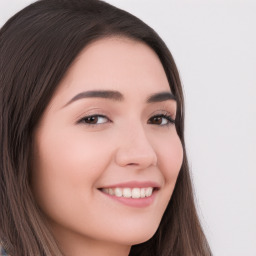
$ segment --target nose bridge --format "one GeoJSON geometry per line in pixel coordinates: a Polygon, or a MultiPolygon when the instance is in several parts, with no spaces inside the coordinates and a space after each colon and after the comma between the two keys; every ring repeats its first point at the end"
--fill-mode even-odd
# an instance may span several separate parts
{"type": "Polygon", "coordinates": [[[119,146],[116,153],[116,160],[117,164],[121,166],[132,165],[136,166],[142,169],[152,165],[157,165],[157,156],[154,147],[151,142],[147,133],[144,126],[139,122],[133,122],[129,125],[127,125],[123,131],[122,136],[120,136],[120,141],[119,146]]]}

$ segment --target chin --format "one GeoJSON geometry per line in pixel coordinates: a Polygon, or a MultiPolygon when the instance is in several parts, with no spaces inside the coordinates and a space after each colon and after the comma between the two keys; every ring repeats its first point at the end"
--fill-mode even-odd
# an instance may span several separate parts
{"type": "Polygon", "coordinates": [[[148,228],[150,227],[138,230],[136,229],[132,232],[123,232],[123,233],[121,236],[119,233],[118,239],[120,244],[133,245],[140,244],[145,242],[152,238],[155,233],[157,229],[157,227],[155,228],[148,228]]]}

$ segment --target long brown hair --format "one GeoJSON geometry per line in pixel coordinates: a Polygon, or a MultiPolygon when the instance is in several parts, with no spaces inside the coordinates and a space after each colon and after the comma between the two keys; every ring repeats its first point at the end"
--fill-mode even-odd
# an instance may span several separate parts
{"type": "Polygon", "coordinates": [[[176,128],[184,149],[184,159],[173,194],[158,229],[152,238],[145,243],[132,246],[129,256],[174,256],[211,255],[209,247],[199,222],[195,207],[184,142],[184,106],[182,88],[178,72],[171,54],[165,44],[154,30],[137,18],[128,13],[102,1],[94,0],[41,0],[25,8],[10,19],[0,30],[0,155],[0,237],[6,248],[12,256],[18,255],[29,256],[49,255],[56,256],[64,255],[64,252],[60,252],[54,238],[46,227],[43,217],[38,208],[30,188],[30,176],[31,148],[33,131],[57,87],[74,60],[86,45],[101,38],[111,36],[122,36],[143,42],[152,48],[157,54],[165,70],[171,90],[177,99],[178,110],[177,108],[176,128]]]}

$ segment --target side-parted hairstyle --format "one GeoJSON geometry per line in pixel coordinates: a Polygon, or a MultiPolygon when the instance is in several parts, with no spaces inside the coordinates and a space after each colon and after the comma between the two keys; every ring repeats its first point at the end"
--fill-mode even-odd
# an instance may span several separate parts
{"type": "Polygon", "coordinates": [[[165,44],[153,29],[129,13],[98,0],[42,0],[34,3],[22,10],[7,21],[0,31],[0,241],[11,256],[60,256],[66,254],[58,249],[58,245],[45,223],[43,215],[37,205],[30,187],[32,144],[34,130],[60,82],[75,59],[86,46],[96,40],[110,36],[125,37],[145,43],[156,52],[164,68],[171,90],[177,99],[177,109],[176,128],[184,149],[184,159],[173,194],[162,219],[159,228],[151,239],[145,243],[132,246],[129,256],[209,256],[211,253],[197,216],[187,161],[184,139],[184,106],[182,88],[178,72],[172,56],[165,44]]]}

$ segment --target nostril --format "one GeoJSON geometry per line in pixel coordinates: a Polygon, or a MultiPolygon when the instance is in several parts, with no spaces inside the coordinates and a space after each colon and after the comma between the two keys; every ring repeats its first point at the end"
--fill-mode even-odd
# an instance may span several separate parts
{"type": "Polygon", "coordinates": [[[130,163],[127,165],[135,166],[139,164],[136,163],[130,163]]]}

